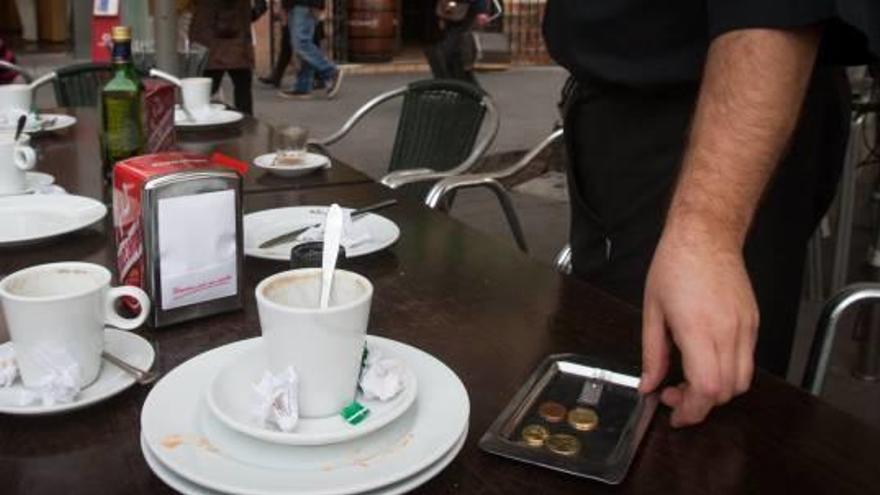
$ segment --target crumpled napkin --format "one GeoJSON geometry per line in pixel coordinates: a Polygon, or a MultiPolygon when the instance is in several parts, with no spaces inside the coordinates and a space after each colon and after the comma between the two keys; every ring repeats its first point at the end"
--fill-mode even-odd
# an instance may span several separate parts
{"type": "Polygon", "coordinates": [[[18,369],[14,349],[11,344],[0,352],[0,397],[0,401],[22,407],[40,403],[44,406],[69,403],[75,400],[80,391],[80,368],[67,351],[58,347],[47,346],[40,350],[38,357],[50,370],[41,382],[34,387],[25,387],[22,383],[17,383],[18,369]]]}
{"type": "MultiPolygon", "coordinates": [[[[343,209],[343,229],[342,233],[341,244],[347,251],[352,248],[364,243],[368,242],[372,239],[369,229],[361,222],[353,221],[351,217],[352,210],[348,209],[343,209]]],[[[323,241],[324,233],[324,223],[326,220],[326,215],[322,218],[320,226],[313,227],[302,234],[296,240],[302,242],[323,241]]]]}
{"type": "Polygon", "coordinates": [[[298,421],[298,377],[292,366],[288,367],[285,371],[276,375],[268,371],[264,372],[263,378],[252,387],[256,401],[254,411],[254,416],[260,424],[276,427],[283,432],[290,432],[294,430],[298,421]]]}
{"type": "Polygon", "coordinates": [[[359,385],[366,400],[378,400],[383,402],[393,399],[404,389],[404,378],[405,367],[401,360],[394,358],[385,358],[379,350],[368,348],[366,358],[361,373],[359,385]]]}

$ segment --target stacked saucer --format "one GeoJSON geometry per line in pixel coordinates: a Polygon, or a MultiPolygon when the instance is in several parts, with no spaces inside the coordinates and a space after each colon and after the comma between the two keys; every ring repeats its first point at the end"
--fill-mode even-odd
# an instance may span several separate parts
{"type": "Polygon", "coordinates": [[[141,417],[143,454],[154,473],[168,485],[184,494],[256,494],[307,493],[324,495],[361,493],[392,494],[408,492],[435,476],[453,460],[463,446],[467,434],[469,401],[463,384],[451,370],[433,356],[411,346],[384,338],[367,336],[367,347],[406,364],[405,388],[392,400],[382,403],[356,398],[371,411],[367,418],[355,425],[347,424],[340,415],[323,418],[301,418],[294,431],[287,433],[257,423],[250,413],[249,388],[259,376],[265,344],[262,337],[241,341],[200,354],[167,374],[152,390],[144,403],[141,417]]]}

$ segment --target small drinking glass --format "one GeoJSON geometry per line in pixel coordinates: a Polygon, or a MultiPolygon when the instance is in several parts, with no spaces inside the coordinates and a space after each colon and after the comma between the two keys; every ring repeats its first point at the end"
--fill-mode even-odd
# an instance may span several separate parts
{"type": "Polygon", "coordinates": [[[284,138],[284,144],[278,150],[274,162],[275,166],[288,166],[300,163],[303,159],[307,151],[309,132],[308,128],[297,126],[289,126],[280,131],[284,138]]]}

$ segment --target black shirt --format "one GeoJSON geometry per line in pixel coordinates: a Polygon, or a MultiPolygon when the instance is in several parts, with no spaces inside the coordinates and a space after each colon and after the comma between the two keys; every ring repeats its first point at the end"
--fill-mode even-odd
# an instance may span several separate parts
{"type": "Polygon", "coordinates": [[[868,62],[868,46],[876,53],[880,53],[880,0],[547,0],[544,24],[544,36],[551,56],[579,79],[589,78],[633,86],[696,82],[700,77],[709,44],[713,38],[729,31],[746,28],[793,28],[821,23],[825,25],[820,55],[822,62],[854,64],[868,62]]]}

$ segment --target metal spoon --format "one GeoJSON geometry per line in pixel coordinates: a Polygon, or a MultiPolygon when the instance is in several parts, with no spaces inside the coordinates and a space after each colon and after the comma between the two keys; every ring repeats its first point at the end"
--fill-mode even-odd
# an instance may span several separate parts
{"type": "Polygon", "coordinates": [[[102,352],[102,357],[109,362],[126,372],[134,376],[137,383],[144,385],[152,383],[159,378],[159,373],[154,371],[146,371],[136,367],[109,353],[105,351],[102,352]]]}
{"type": "Polygon", "coordinates": [[[325,309],[329,306],[329,302],[332,283],[337,261],[343,226],[342,211],[338,204],[332,204],[328,211],[324,231],[322,266],[322,279],[320,299],[320,308],[325,309]]]}

